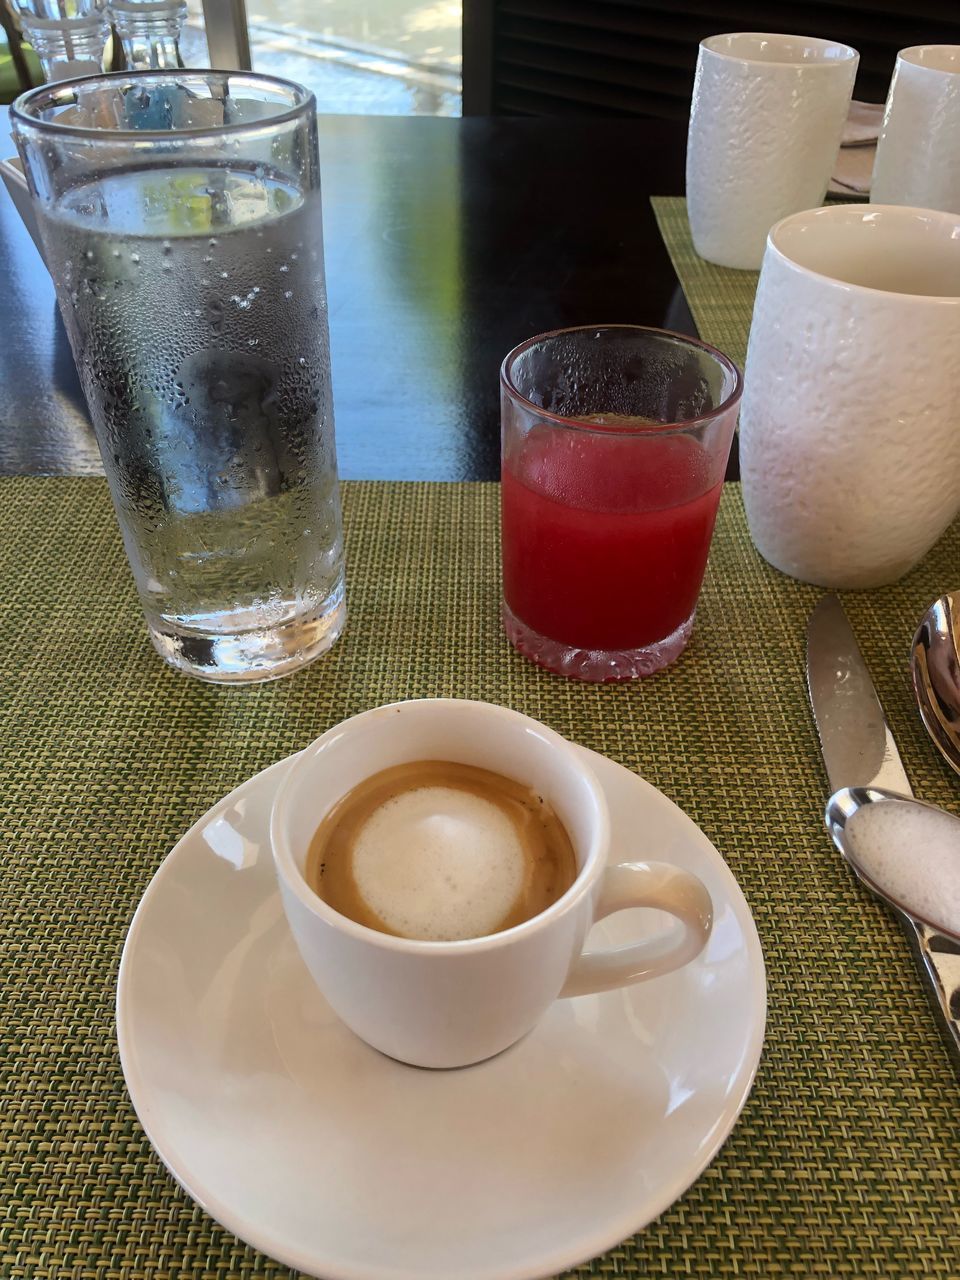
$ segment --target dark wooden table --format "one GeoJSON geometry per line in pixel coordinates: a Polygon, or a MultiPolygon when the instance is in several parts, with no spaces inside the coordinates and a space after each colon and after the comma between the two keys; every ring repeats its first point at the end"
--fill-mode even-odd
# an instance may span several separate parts
{"type": "MultiPolygon", "coordinates": [[[[695,332],[655,223],[648,196],[683,192],[685,127],[660,121],[481,118],[457,119],[322,116],[320,142],[337,438],[341,473],[346,478],[463,480],[497,478],[499,448],[498,367],[510,347],[538,331],[581,323],[632,322],[695,332]]],[[[7,287],[0,344],[0,474],[100,472],[99,454],[48,275],[5,190],[0,189],[0,277],[7,287]]]]}

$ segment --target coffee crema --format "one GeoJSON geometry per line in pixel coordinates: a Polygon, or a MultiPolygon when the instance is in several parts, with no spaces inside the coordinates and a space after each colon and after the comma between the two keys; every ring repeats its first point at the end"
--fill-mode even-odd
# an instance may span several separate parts
{"type": "Polygon", "coordinates": [[[419,761],[389,768],[370,777],[348,792],[322,820],[311,842],[306,863],[306,883],[333,909],[358,923],[384,933],[416,940],[451,941],[480,937],[514,927],[545,910],[568,890],[578,875],[571,839],[553,809],[532,789],[495,772],[446,761],[419,761]]]}

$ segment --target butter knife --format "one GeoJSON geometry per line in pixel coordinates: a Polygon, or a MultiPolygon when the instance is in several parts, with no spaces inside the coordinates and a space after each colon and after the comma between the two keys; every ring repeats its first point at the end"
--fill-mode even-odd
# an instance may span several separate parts
{"type": "MultiPolygon", "coordinates": [[[[807,676],[809,695],[832,793],[844,787],[879,787],[911,797],[913,793],[869,673],[839,598],[829,594],[819,602],[810,617],[807,636],[807,676]]],[[[945,1042],[956,1063],[960,1067],[960,944],[901,911],[896,910],[924,977],[945,1042]]]]}

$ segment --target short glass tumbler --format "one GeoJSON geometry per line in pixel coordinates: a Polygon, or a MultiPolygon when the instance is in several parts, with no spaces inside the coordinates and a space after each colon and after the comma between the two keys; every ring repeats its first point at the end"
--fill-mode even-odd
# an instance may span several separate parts
{"type": "Polygon", "coordinates": [[[625,680],[653,673],[679,657],[691,635],[742,389],[741,374],[728,358],[711,347],[676,334],[635,326],[601,326],[561,330],[534,337],[511,351],[501,368],[503,621],[507,636],[520,652],[553,672],[588,681],[625,680]]]}
{"type": "Polygon", "coordinates": [[[45,254],[98,438],[100,450],[152,641],[164,660],[182,671],[219,683],[265,680],[296,670],[331,646],[343,626],[345,615],[341,517],[336,466],[322,239],[315,102],[312,94],[292,83],[247,73],[163,71],[89,77],[31,91],[12,108],[15,135],[35,204],[45,254]]]}

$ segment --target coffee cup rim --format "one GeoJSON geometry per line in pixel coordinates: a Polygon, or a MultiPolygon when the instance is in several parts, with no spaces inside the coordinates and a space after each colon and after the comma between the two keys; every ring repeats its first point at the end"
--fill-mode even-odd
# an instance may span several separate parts
{"type": "Polygon", "coordinates": [[[849,66],[852,61],[859,61],[859,51],[843,42],[823,37],[804,36],[796,34],[753,31],[738,31],[714,34],[701,40],[700,49],[726,61],[758,67],[784,68],[812,71],[823,68],[849,66]],[[773,41],[782,49],[784,42],[795,42],[817,50],[822,55],[827,55],[830,50],[836,51],[834,56],[823,56],[811,59],[793,59],[789,58],[771,59],[752,57],[744,53],[735,52],[731,44],[724,48],[721,42],[732,42],[738,40],[773,41]]]}
{"type": "Polygon", "coordinates": [[[935,76],[960,75],[960,44],[934,43],[927,43],[907,47],[899,51],[897,57],[898,62],[935,76]],[[939,66],[923,60],[923,55],[940,53],[948,50],[955,55],[951,66],[939,66]]]}
{"type": "Polygon", "coordinates": [[[535,719],[513,709],[475,699],[429,698],[409,699],[370,708],[330,727],[298,754],[277,789],[270,812],[270,841],[275,870],[286,886],[316,916],[341,933],[388,951],[418,956],[463,955],[495,950],[538,932],[576,906],[603,874],[609,842],[610,822],[605,796],[595,773],[578,754],[577,745],[535,719]],[[511,928],[474,938],[446,941],[403,938],[367,927],[338,912],[311,889],[297,865],[284,828],[285,810],[295,779],[326,747],[356,723],[400,710],[406,706],[423,705],[484,709],[480,714],[532,727],[551,747],[566,756],[587,785],[594,807],[594,820],[588,849],[571,887],[545,910],[511,928]]]}
{"type": "Polygon", "coordinates": [[[885,219],[889,221],[938,223],[960,230],[960,214],[914,206],[861,204],[836,204],[797,212],[784,217],[771,227],[767,237],[766,249],[792,270],[840,290],[894,300],[901,304],[960,306],[960,294],[928,294],[900,292],[843,280],[797,261],[779,242],[787,228],[804,224],[854,224],[870,220],[885,219]]]}

